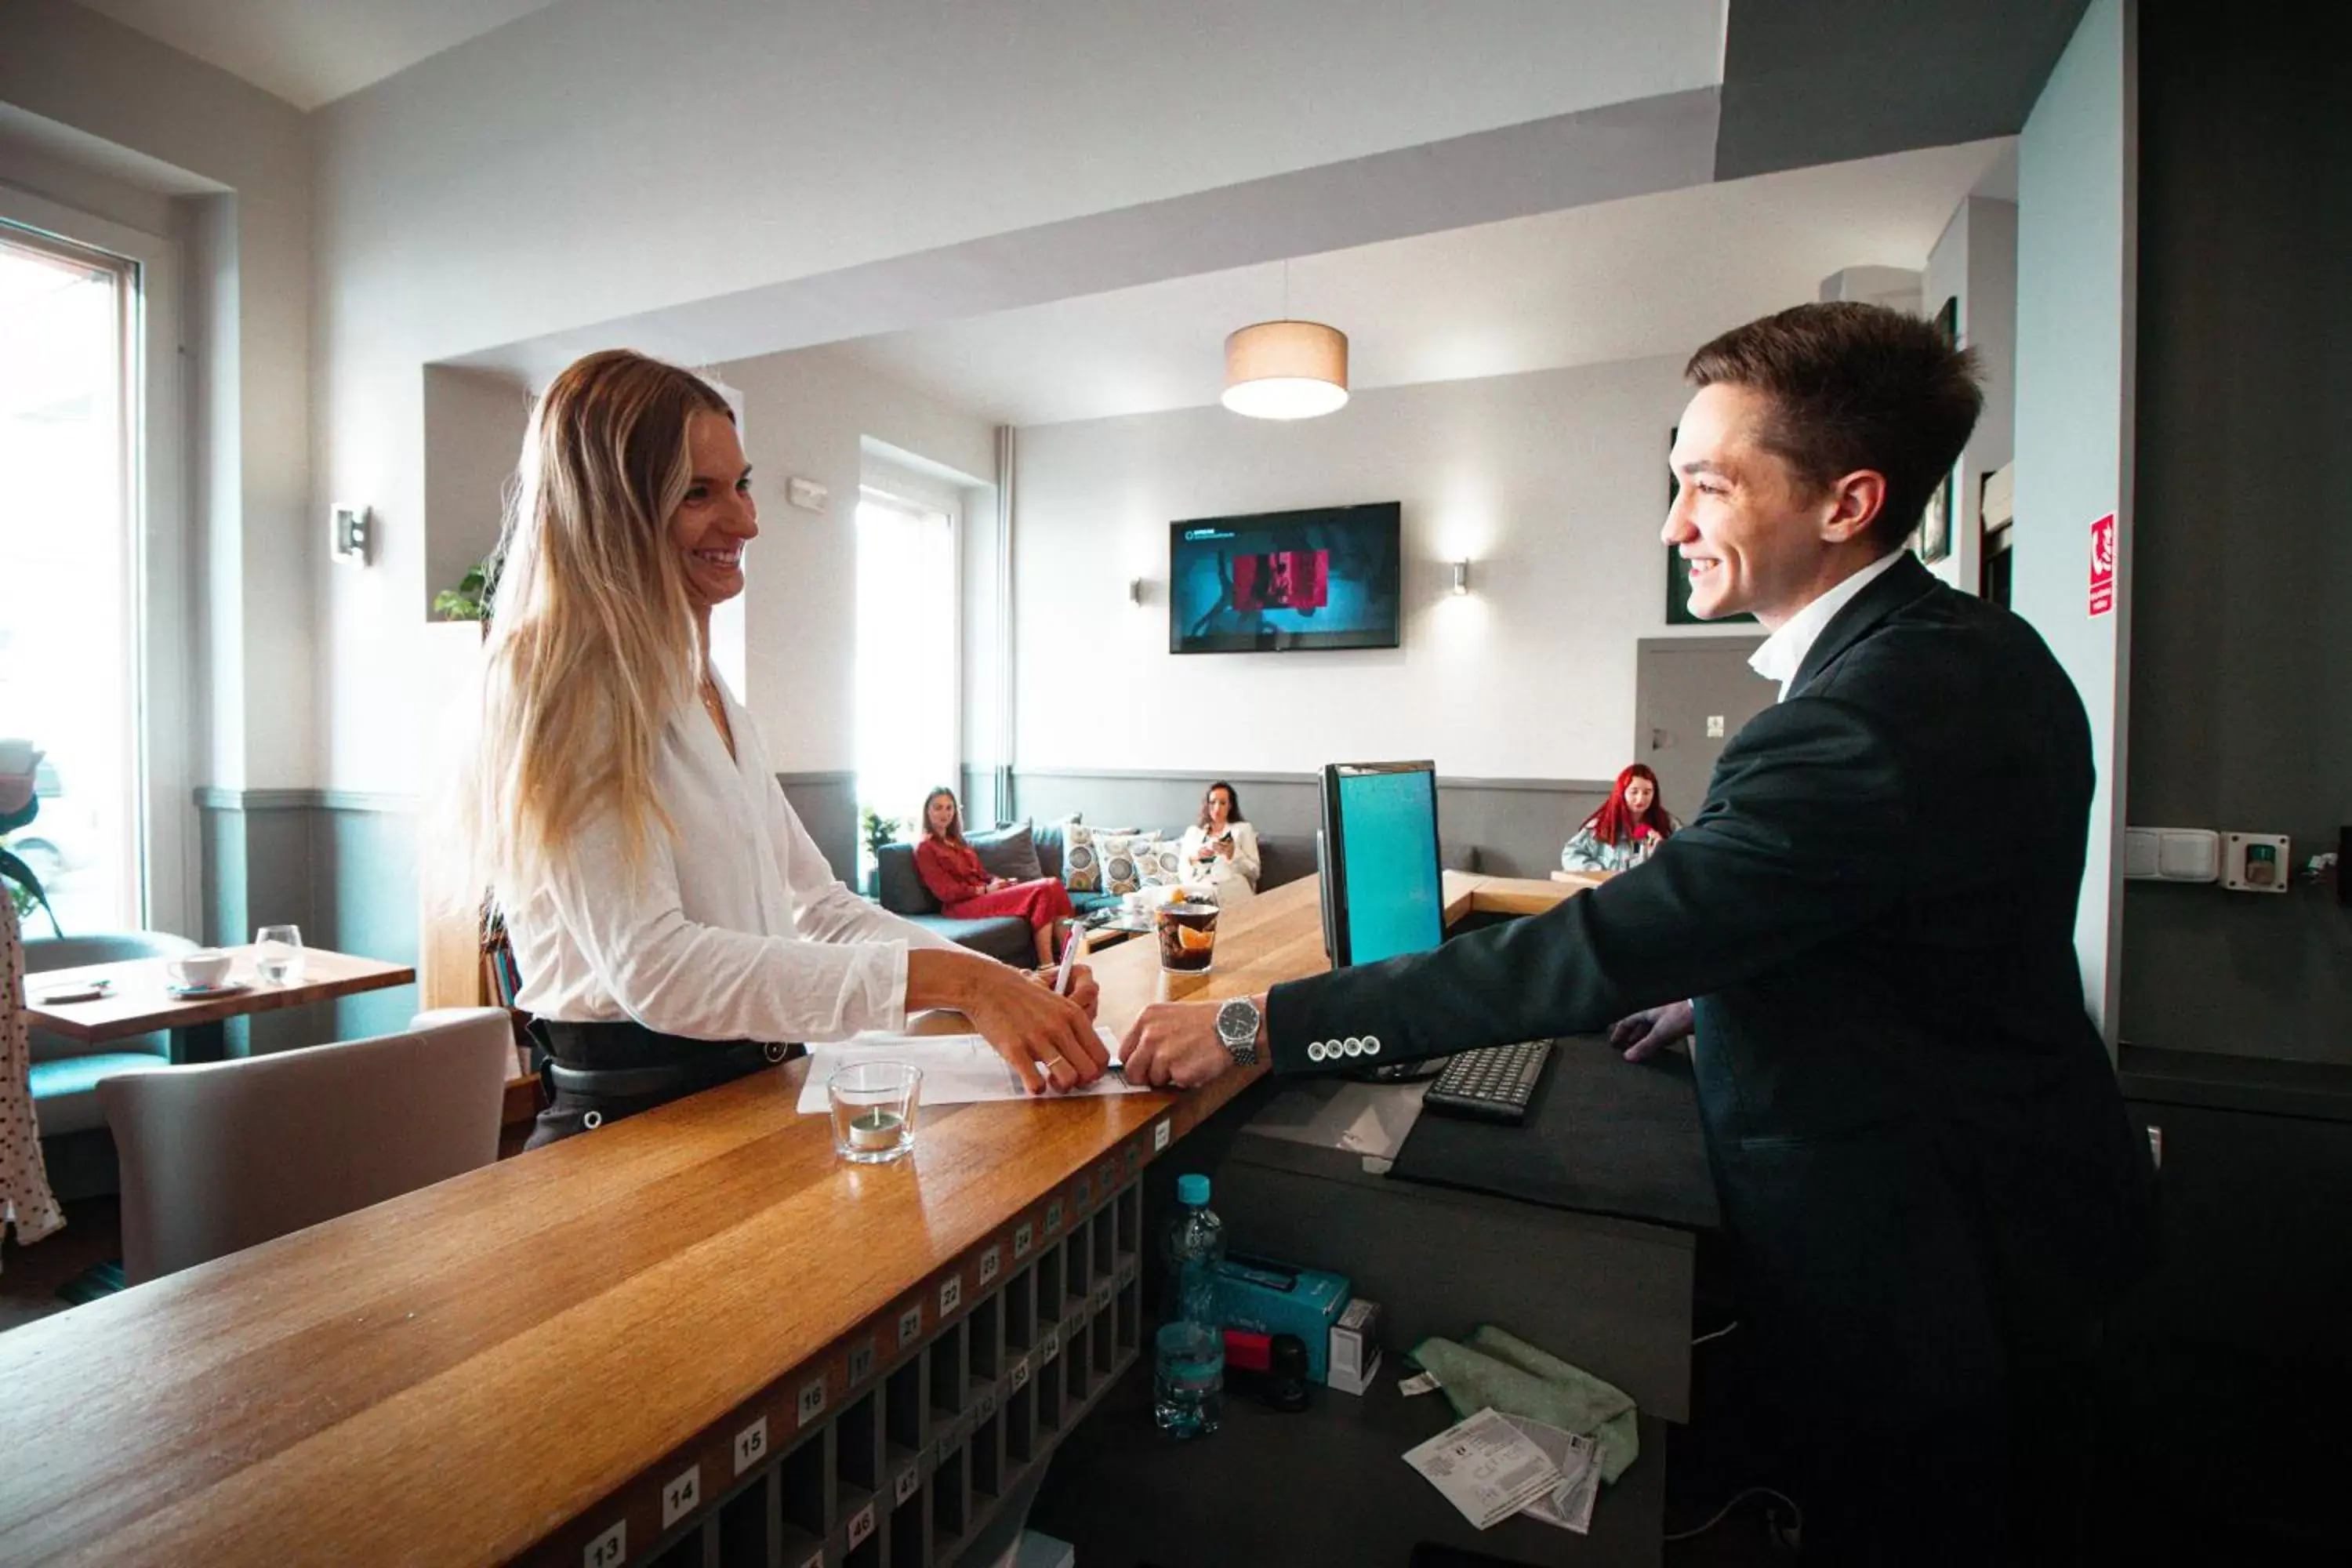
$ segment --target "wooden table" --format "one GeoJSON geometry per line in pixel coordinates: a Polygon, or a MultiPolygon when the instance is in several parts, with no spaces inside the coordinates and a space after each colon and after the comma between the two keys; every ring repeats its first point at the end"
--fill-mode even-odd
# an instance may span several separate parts
{"type": "MultiPolygon", "coordinates": [[[[1029,1463],[1138,1353],[1139,1168],[1232,1100],[1256,1075],[1237,1072],[1185,1095],[1136,1094],[935,1110],[906,1162],[857,1168],[835,1158],[825,1120],[795,1111],[805,1063],[793,1063],[0,1335],[0,1561],[162,1563],[341,1563],[638,1564],[750,1559],[797,1568],[880,1539],[878,1562],[942,1562],[1017,1480],[1015,1426],[1029,1463]]],[[[1121,1026],[1150,1000],[1239,995],[1326,968],[1312,879],[1260,896],[1225,917],[1212,974],[1161,975],[1155,943],[1129,942],[1099,956],[1103,1018],[1121,1026]]],[[[1565,897],[1556,885],[1448,874],[1449,915],[1565,897]]]]}
{"type": "Polygon", "coordinates": [[[225,1054],[225,1022],[229,1018],[306,1005],[410,983],[416,976],[409,966],[312,948],[304,949],[302,980],[290,985],[262,983],[256,971],[252,945],[221,949],[231,957],[230,981],[248,987],[234,994],[197,999],[180,998],[168,993],[168,959],[142,959],[43,972],[26,976],[28,1020],[33,1025],[91,1045],[165,1029],[170,1032],[170,1058],[174,1064],[219,1060],[225,1054]],[[100,978],[112,981],[112,993],[96,1001],[40,1005],[34,997],[100,978]]]}

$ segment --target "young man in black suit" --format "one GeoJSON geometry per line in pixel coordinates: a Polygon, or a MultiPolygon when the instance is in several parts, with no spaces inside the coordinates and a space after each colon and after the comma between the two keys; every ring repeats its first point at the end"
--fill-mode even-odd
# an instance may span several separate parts
{"type": "Polygon", "coordinates": [[[1902,548],[1932,491],[1957,459],[1981,407],[1969,362],[1927,322],[1873,306],[1821,303],[1782,312],[1725,334],[1695,355],[1673,463],[1683,485],[1663,531],[1690,572],[1692,606],[1705,618],[1750,610],[1771,634],[1755,663],[1783,692],[1724,750],[1702,811],[1646,863],[1542,915],[1456,938],[1433,952],[1278,986],[1264,998],[1147,1009],[1124,1042],[1129,1079],[1191,1086],[1265,1054],[1277,1071],[1316,1070],[1345,1038],[1384,1062],[1604,1027],[1634,1060],[1694,1032],[1694,1073],[1723,1214],[1742,1261],[1743,1315],[1786,1395],[1777,1409],[1805,1460],[1808,1559],[1915,1563],[2070,1560],[2077,1554],[2091,1363],[2101,1314],[2147,1260],[2147,1164],[2084,1003],[2073,938],[2093,779],[2088,724],[2072,683],[2025,622],[1939,584],[1902,548]]]}

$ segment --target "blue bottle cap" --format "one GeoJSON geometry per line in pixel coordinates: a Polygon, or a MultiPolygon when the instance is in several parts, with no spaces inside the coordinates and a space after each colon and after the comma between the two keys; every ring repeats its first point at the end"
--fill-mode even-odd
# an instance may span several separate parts
{"type": "Polygon", "coordinates": [[[1195,1173],[1179,1176],[1177,1186],[1177,1195],[1182,1204],[1193,1206],[1205,1206],[1210,1200],[1211,1185],[1208,1176],[1195,1173]]]}

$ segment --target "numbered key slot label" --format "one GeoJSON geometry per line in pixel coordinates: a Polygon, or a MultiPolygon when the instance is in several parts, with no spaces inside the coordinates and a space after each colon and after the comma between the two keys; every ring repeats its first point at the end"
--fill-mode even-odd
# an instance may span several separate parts
{"type": "Polygon", "coordinates": [[[939,1310],[942,1321],[960,1307],[961,1300],[961,1279],[959,1274],[950,1277],[940,1285],[939,1296],[939,1310]]]}
{"type": "Polygon", "coordinates": [[[691,1467],[665,1485],[662,1494],[662,1528],[667,1531],[692,1512],[700,1502],[699,1468],[698,1465],[691,1467]]]}
{"type": "Polygon", "coordinates": [[[1064,1208],[1062,1201],[1057,1198],[1049,1202],[1046,1207],[1045,1227],[1048,1236],[1057,1233],[1062,1226],[1064,1208]]]}
{"type": "Polygon", "coordinates": [[[1001,1271],[1002,1262],[1002,1247],[992,1245],[982,1253],[979,1267],[979,1280],[983,1288],[993,1281],[1001,1271]]]}
{"type": "Polygon", "coordinates": [[[877,1346],[874,1339],[868,1338],[852,1348],[849,1355],[847,1383],[853,1388],[873,1376],[877,1357],[877,1346]]]}
{"type": "Polygon", "coordinates": [[[625,1562],[626,1553],[626,1521],[620,1521],[590,1542],[583,1550],[583,1568],[617,1568],[625,1562]]]}
{"type": "Polygon", "coordinates": [[[922,1329],[923,1312],[919,1302],[909,1307],[900,1315],[898,1327],[898,1344],[899,1349],[908,1349],[919,1339],[922,1329]]]}
{"type": "Polygon", "coordinates": [[[875,1505],[869,1501],[850,1519],[847,1530],[848,1547],[853,1551],[863,1543],[874,1531],[876,1525],[875,1505]]]}
{"type": "Polygon", "coordinates": [[[765,1457],[768,1449],[766,1419],[763,1415],[738,1433],[733,1439],[732,1447],[734,1473],[739,1477],[765,1457]]]}
{"type": "Polygon", "coordinates": [[[1034,1247],[1034,1229],[1032,1222],[1024,1220],[1016,1228],[1013,1237],[1013,1256],[1016,1261],[1025,1258],[1034,1247]]]}
{"type": "Polygon", "coordinates": [[[1172,1133],[1171,1122],[1163,1119],[1154,1124],[1152,1134],[1153,1152],[1164,1152],[1169,1147],[1172,1133]]]}
{"type": "Polygon", "coordinates": [[[894,1483],[893,1491],[894,1506],[904,1504],[919,1489],[920,1470],[917,1465],[909,1463],[899,1471],[894,1483]]]}
{"type": "Polygon", "coordinates": [[[797,1424],[803,1426],[823,1415],[826,1405],[826,1386],[824,1378],[821,1374],[803,1385],[797,1398],[797,1424]]]}

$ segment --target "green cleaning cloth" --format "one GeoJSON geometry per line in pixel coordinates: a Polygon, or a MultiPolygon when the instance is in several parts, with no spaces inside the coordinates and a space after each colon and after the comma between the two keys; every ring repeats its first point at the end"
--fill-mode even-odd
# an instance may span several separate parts
{"type": "Polygon", "coordinates": [[[1491,1325],[1481,1325],[1462,1344],[1433,1336],[1413,1348],[1410,1359],[1436,1378],[1457,1415],[1464,1418],[1490,1406],[1502,1414],[1520,1415],[1566,1431],[1593,1437],[1604,1483],[1613,1484],[1640,1454],[1634,1402],[1612,1385],[1491,1325]]]}

